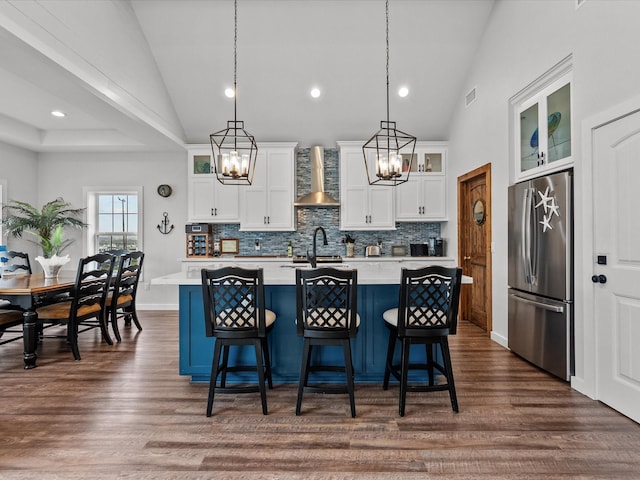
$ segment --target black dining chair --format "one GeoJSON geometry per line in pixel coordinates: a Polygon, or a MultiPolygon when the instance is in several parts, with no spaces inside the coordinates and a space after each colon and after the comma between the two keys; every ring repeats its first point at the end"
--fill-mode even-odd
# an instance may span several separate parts
{"type": "MultiPolygon", "coordinates": [[[[0,341],[0,345],[12,342],[22,338],[22,327],[23,321],[22,310],[13,305],[8,301],[0,299],[0,338],[3,338],[5,333],[11,333],[15,334],[0,341]]],[[[6,251],[5,258],[9,261],[3,262],[2,275],[7,274],[16,274],[20,273],[29,274],[33,273],[32,272],[28,253],[13,251],[6,251]]]]}
{"type": "MultiPolygon", "coordinates": [[[[62,324],[67,326],[67,332],[65,336],[71,347],[75,360],[81,360],[78,344],[78,334],[97,328],[101,330],[103,340],[109,344],[113,343],[107,329],[106,299],[109,292],[115,257],[109,254],[101,253],[79,259],[75,283],[66,300],[61,301],[40,307],[36,309],[39,324],[62,324]]],[[[42,335],[44,339],[50,337],[49,335],[42,335]]]]}
{"type": "Polygon", "coordinates": [[[383,386],[384,390],[388,389],[391,374],[400,381],[399,408],[399,415],[404,417],[407,391],[425,392],[448,390],[453,411],[459,412],[448,340],[448,336],[456,333],[462,269],[437,266],[429,266],[417,270],[402,269],[398,307],[384,312],[383,316],[386,326],[389,330],[389,338],[383,386]],[[425,345],[426,360],[423,364],[410,361],[410,349],[413,344],[425,345]],[[410,385],[408,377],[410,370],[423,370],[427,372],[426,382],[414,379],[410,385]],[[399,341],[402,347],[400,363],[394,363],[395,345],[399,341]],[[444,377],[446,383],[436,382],[436,371],[444,377]],[[436,346],[440,347],[441,361],[438,357],[438,350],[436,346]]]}
{"type": "Polygon", "coordinates": [[[22,328],[23,320],[23,311],[11,308],[0,308],[0,346],[23,338],[23,332],[22,328]],[[4,337],[5,333],[12,334],[4,337]]]}
{"type": "Polygon", "coordinates": [[[115,278],[112,289],[107,298],[107,306],[108,322],[110,322],[115,336],[118,342],[122,341],[117,319],[125,318],[125,325],[130,325],[132,321],[136,326],[139,331],[143,331],[137,315],[136,306],[136,299],[138,286],[144,257],[144,253],[140,251],[124,253],[116,257],[115,278]]]}
{"type": "Polygon", "coordinates": [[[32,272],[29,256],[26,252],[11,251],[6,252],[6,258],[9,260],[3,266],[3,273],[18,273],[31,274],[32,272]]]}
{"type": "Polygon", "coordinates": [[[213,270],[201,269],[206,336],[215,338],[206,415],[211,417],[215,393],[237,393],[260,392],[263,414],[267,415],[267,405],[265,380],[272,389],[271,365],[267,339],[267,334],[273,327],[276,317],[275,313],[265,308],[263,269],[245,269],[237,267],[227,267],[213,270]],[[240,363],[229,365],[229,347],[239,347],[251,344],[255,350],[255,365],[248,365],[240,363]],[[249,385],[236,383],[230,385],[226,382],[228,373],[257,372],[258,384],[249,385]]]}
{"type": "Polygon", "coordinates": [[[300,415],[303,392],[328,393],[348,393],[352,417],[356,417],[354,377],[354,371],[352,358],[351,339],[356,337],[360,319],[357,313],[357,270],[329,268],[296,269],[296,307],[297,315],[296,324],[298,336],[303,337],[303,351],[296,407],[296,415],[300,415]],[[333,346],[341,346],[344,357],[344,363],[340,365],[328,365],[324,363],[312,362],[313,347],[333,346]],[[310,374],[316,372],[344,372],[346,377],[344,384],[340,385],[333,382],[329,384],[314,379],[314,383],[309,382],[310,374]]]}
{"type": "MultiPolygon", "coordinates": [[[[7,274],[31,274],[32,272],[28,253],[13,251],[8,251],[4,254],[7,261],[3,262],[2,269],[2,275],[7,274]]],[[[0,299],[0,311],[3,315],[4,319],[0,319],[0,338],[5,331],[10,327],[9,323],[14,323],[8,320],[14,314],[3,312],[3,310],[11,310],[18,312],[20,309],[4,299],[0,299]],[[3,330],[2,325],[6,325],[3,330]]]]}

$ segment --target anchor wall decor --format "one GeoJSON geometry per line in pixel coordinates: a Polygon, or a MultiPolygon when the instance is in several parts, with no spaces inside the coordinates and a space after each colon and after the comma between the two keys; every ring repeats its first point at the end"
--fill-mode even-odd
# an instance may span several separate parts
{"type": "Polygon", "coordinates": [[[161,222],[157,227],[161,234],[166,234],[170,233],[174,228],[174,225],[172,224],[169,226],[170,221],[168,217],[168,213],[167,212],[163,212],[163,218],[161,222]]]}

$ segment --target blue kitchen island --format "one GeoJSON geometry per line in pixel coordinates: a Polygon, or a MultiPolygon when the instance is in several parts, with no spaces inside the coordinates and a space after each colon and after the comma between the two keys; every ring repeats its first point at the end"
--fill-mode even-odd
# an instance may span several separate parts
{"type": "MultiPolygon", "coordinates": [[[[235,265],[246,268],[264,268],[266,307],[276,313],[277,317],[275,325],[269,336],[269,346],[271,355],[273,380],[277,383],[294,383],[298,381],[302,351],[302,339],[296,335],[295,318],[295,268],[300,265],[292,264],[290,259],[272,258],[263,259],[230,257],[188,263],[182,272],[154,279],[153,284],[175,284],[179,286],[179,374],[191,376],[192,382],[209,382],[214,339],[205,336],[205,330],[202,291],[200,284],[200,269],[235,265]]],[[[333,265],[342,268],[358,269],[358,311],[361,321],[357,337],[352,342],[355,382],[381,382],[383,377],[388,335],[382,316],[384,311],[397,306],[401,268],[417,268],[431,264],[451,266],[453,259],[440,258],[392,257],[373,261],[369,259],[348,259],[348,263],[333,265]]],[[[329,347],[313,353],[324,355],[316,360],[328,363],[339,364],[343,363],[342,349],[329,347]]],[[[235,362],[255,364],[254,350],[248,347],[244,350],[235,347],[230,353],[242,358],[229,358],[235,362]]],[[[470,283],[470,277],[464,277],[463,282],[470,283]]]]}

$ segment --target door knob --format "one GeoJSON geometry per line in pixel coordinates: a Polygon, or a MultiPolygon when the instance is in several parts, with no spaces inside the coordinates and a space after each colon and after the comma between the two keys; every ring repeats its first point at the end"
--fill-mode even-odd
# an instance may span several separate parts
{"type": "Polygon", "coordinates": [[[463,256],[463,260],[470,260],[471,258],[471,256],[463,256]]]}
{"type": "Polygon", "coordinates": [[[592,282],[595,283],[601,283],[603,284],[607,282],[607,278],[605,275],[599,274],[601,275],[593,275],[592,278],[592,282]]]}

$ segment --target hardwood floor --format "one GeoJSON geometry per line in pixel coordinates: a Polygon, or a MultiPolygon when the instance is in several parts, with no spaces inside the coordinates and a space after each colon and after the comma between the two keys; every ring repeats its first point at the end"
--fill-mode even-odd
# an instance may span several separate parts
{"type": "Polygon", "coordinates": [[[358,479],[485,479],[594,478],[605,479],[640,478],[640,426],[602,404],[571,390],[568,385],[533,367],[492,342],[475,326],[464,321],[450,342],[461,413],[452,413],[447,393],[408,393],[406,417],[397,416],[397,384],[384,393],[380,385],[356,385],[357,418],[351,419],[347,396],[305,394],[302,417],[295,417],[296,385],[276,385],[268,394],[269,416],[262,416],[259,394],[217,395],[212,418],[205,417],[207,384],[192,384],[178,373],[177,314],[170,312],[141,312],[142,333],[133,328],[122,328],[123,343],[110,346],[100,342],[98,331],[80,335],[81,361],[75,362],[67,346],[57,339],[47,339],[39,349],[38,369],[23,371],[21,341],[0,346],[0,479],[172,478],[297,479],[353,478],[358,479]]]}

